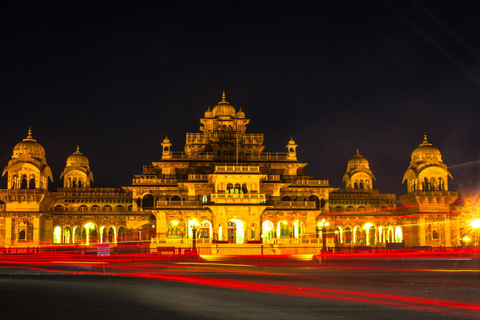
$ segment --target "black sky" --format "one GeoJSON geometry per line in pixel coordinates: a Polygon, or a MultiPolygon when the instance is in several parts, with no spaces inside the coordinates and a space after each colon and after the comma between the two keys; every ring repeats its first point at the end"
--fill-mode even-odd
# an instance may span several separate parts
{"type": "MultiPolygon", "coordinates": [[[[229,102],[237,109],[241,107],[251,121],[247,132],[265,134],[266,151],[283,152],[291,136],[297,142],[300,161],[309,163],[306,172],[317,179],[329,179],[331,186],[340,187],[347,163],[357,149],[368,159],[377,180],[373,185],[383,193],[405,194],[406,187],[401,183],[412,152],[423,140],[423,133],[427,132],[429,141],[441,151],[455,178],[453,189],[476,188],[479,178],[479,164],[463,165],[480,159],[480,24],[478,3],[474,1],[319,1],[312,2],[252,1],[91,2],[30,3],[17,1],[3,6],[0,15],[0,109],[0,161],[6,166],[15,144],[27,136],[28,126],[32,127],[34,138],[44,146],[54,177],[53,191],[61,184],[60,176],[68,156],[74,152],[77,144],[90,160],[97,187],[129,186],[134,174],[141,173],[142,166],[161,158],[161,141],[168,134],[175,151],[183,151],[186,132],[198,132],[200,120],[208,106],[215,107],[225,89],[229,102]]],[[[5,176],[0,186],[7,186],[5,176]]]]}

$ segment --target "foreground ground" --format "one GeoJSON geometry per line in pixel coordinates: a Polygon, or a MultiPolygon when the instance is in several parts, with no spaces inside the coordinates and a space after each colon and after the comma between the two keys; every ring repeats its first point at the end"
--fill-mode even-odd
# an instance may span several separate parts
{"type": "Polygon", "coordinates": [[[277,258],[245,257],[210,259],[187,257],[167,258],[153,255],[102,258],[60,255],[42,256],[0,256],[0,307],[2,319],[187,319],[369,319],[389,318],[394,319],[480,319],[480,277],[476,257],[453,257],[446,255],[437,259],[430,257],[351,257],[298,260],[288,257],[277,258]]]}

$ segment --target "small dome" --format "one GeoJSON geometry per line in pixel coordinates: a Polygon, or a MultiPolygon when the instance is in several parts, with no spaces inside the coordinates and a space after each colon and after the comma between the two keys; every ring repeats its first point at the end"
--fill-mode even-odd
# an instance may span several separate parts
{"type": "Polygon", "coordinates": [[[212,112],[214,117],[222,116],[223,117],[227,116],[230,117],[235,118],[236,114],[236,112],[235,108],[228,103],[225,99],[225,92],[223,92],[222,96],[222,100],[219,104],[214,107],[212,112]]]}
{"type": "Polygon", "coordinates": [[[288,145],[295,145],[295,140],[294,142],[293,137],[289,140],[288,145]]]}
{"type": "Polygon", "coordinates": [[[77,151],[67,158],[67,163],[66,165],[67,167],[72,166],[79,166],[88,167],[89,165],[89,161],[87,157],[80,152],[79,147],[78,145],[77,147],[77,151]]]}
{"type": "Polygon", "coordinates": [[[213,113],[210,108],[209,106],[207,110],[205,113],[205,118],[213,118],[213,113]]]}
{"type": "Polygon", "coordinates": [[[239,110],[236,114],[236,118],[243,118],[241,119],[245,118],[245,114],[241,109],[240,107],[239,110]]]}
{"type": "Polygon", "coordinates": [[[29,129],[27,138],[23,139],[23,141],[18,143],[14,148],[12,158],[17,158],[21,154],[27,154],[32,156],[33,157],[40,157],[44,158],[45,156],[45,151],[42,145],[38,143],[34,138],[33,140],[31,129],[29,129]]]}
{"type": "Polygon", "coordinates": [[[423,143],[418,146],[412,153],[411,156],[411,160],[413,161],[426,159],[442,161],[440,151],[430,143],[427,140],[427,136],[428,135],[424,134],[424,139],[423,143]]]}
{"type": "Polygon", "coordinates": [[[347,165],[349,169],[350,168],[355,168],[363,166],[364,167],[368,169],[369,169],[369,164],[368,160],[361,155],[360,156],[359,151],[357,148],[357,152],[356,154],[353,158],[349,160],[347,165]]]}
{"type": "Polygon", "coordinates": [[[167,136],[166,136],[164,140],[163,139],[163,144],[169,144],[170,142],[170,141],[167,136]]]}

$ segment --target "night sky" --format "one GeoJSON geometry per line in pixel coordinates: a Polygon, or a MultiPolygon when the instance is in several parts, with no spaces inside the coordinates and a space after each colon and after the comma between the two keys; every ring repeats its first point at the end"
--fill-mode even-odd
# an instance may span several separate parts
{"type": "MultiPolygon", "coordinates": [[[[44,146],[55,179],[51,191],[63,184],[59,178],[67,158],[75,151],[77,143],[90,161],[95,187],[117,187],[130,185],[134,174],[140,174],[144,165],[161,159],[161,142],[167,134],[175,151],[183,151],[186,132],[199,132],[199,122],[208,106],[214,107],[221,99],[222,90],[226,91],[227,99],[237,110],[240,106],[250,121],[247,133],[265,133],[265,151],[284,152],[291,136],[298,143],[298,161],[309,163],[305,172],[317,179],[328,179],[332,187],[341,187],[347,163],[357,150],[367,158],[377,179],[373,186],[383,193],[405,194],[406,186],[401,183],[413,150],[421,143],[425,131],[429,141],[440,150],[455,179],[450,189],[463,191],[477,186],[479,179],[480,133],[480,12],[477,1],[320,1],[310,2],[252,1],[157,1],[146,4],[141,2],[69,2],[49,3],[12,1],[2,5],[0,16],[0,102],[1,108],[0,137],[0,163],[6,166],[15,145],[27,136],[28,126],[32,127],[34,138],[44,146]]],[[[6,188],[6,176],[0,186],[6,188]]]]}

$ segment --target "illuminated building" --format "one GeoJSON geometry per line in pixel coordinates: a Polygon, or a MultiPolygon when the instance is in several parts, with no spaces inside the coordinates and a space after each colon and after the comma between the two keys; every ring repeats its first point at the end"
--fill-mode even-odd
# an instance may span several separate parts
{"type": "Polygon", "coordinates": [[[28,132],[28,137],[15,146],[12,157],[3,173],[8,173],[7,189],[0,191],[0,196],[3,202],[0,212],[0,246],[27,246],[46,244],[71,244],[116,243],[126,241],[150,241],[152,248],[159,246],[190,246],[194,232],[200,245],[244,244],[254,246],[259,244],[317,246],[322,243],[330,247],[376,246],[384,247],[387,242],[403,242],[408,246],[460,246],[461,237],[458,213],[451,213],[451,204],[458,196],[456,192],[448,191],[448,177],[452,177],[441,157],[440,151],[428,143],[426,136],[423,143],[413,151],[410,164],[403,179],[407,184],[407,194],[400,197],[398,201],[407,208],[398,210],[396,194],[381,194],[373,185],[376,179],[367,160],[358,151],[348,163],[343,179],[345,189],[330,187],[327,180],[315,180],[305,174],[305,164],[297,160],[297,145],[292,138],[286,144],[286,152],[274,153],[264,151],[263,134],[245,133],[249,121],[242,110],[237,110],[227,102],[223,93],[222,100],[200,120],[200,133],[187,133],[183,152],[172,151],[172,144],[166,136],[162,143],[162,159],[143,167],[143,172],[134,177],[132,185],[119,188],[92,188],[93,177],[88,159],[79,149],[68,158],[61,176],[65,186],[54,192],[48,191],[48,180],[53,178],[42,146],[28,132]]]}

